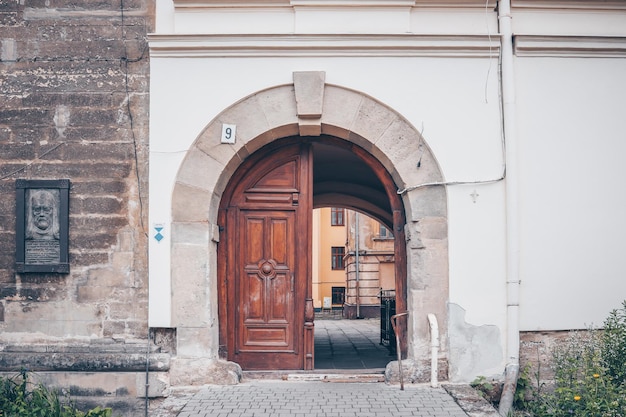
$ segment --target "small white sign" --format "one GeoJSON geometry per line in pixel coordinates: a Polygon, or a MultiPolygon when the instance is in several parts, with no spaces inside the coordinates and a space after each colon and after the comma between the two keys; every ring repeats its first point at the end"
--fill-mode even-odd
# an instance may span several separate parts
{"type": "Polygon", "coordinates": [[[222,130],[221,143],[228,144],[234,144],[235,142],[236,129],[236,125],[227,124],[223,124],[222,126],[222,130]]]}
{"type": "Polygon", "coordinates": [[[161,242],[162,239],[164,239],[164,229],[165,227],[163,223],[155,223],[153,224],[154,234],[154,238],[157,242],[161,242]]]}

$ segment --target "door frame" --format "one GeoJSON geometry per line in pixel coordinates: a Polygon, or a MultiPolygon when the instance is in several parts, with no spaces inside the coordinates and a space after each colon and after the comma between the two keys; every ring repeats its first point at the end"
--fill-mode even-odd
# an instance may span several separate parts
{"type": "MultiPolygon", "coordinates": [[[[220,229],[220,243],[218,247],[218,267],[217,272],[219,331],[219,354],[221,359],[229,359],[229,343],[234,343],[232,336],[234,322],[229,324],[229,318],[236,307],[227,283],[227,279],[230,260],[227,249],[233,245],[229,240],[233,237],[224,229],[228,222],[228,208],[238,186],[248,175],[256,164],[263,163],[265,158],[271,158],[272,154],[289,145],[285,140],[276,140],[253,154],[242,163],[231,178],[222,196],[218,213],[218,225],[220,229]]],[[[392,213],[394,238],[396,301],[396,312],[403,312],[407,310],[406,274],[407,270],[406,257],[405,234],[404,230],[406,222],[401,198],[397,193],[397,187],[386,168],[375,158],[362,148],[352,143],[336,138],[323,137],[314,139],[308,138],[300,141],[320,141],[331,145],[348,149],[359,157],[375,174],[384,187],[388,197],[392,213]]],[[[314,311],[312,295],[312,256],[306,256],[306,294],[303,333],[293,336],[301,339],[305,357],[302,369],[309,370],[314,369],[314,311]]],[[[307,232],[299,235],[300,239],[308,239],[308,248],[312,237],[312,211],[315,203],[311,197],[302,208],[307,214],[307,232]]],[[[400,345],[404,357],[407,352],[407,321],[400,319],[399,333],[400,345]]],[[[312,197],[313,192],[313,152],[308,152],[307,170],[308,178],[304,179],[312,197]]],[[[299,242],[300,248],[305,242],[299,242]]]]}

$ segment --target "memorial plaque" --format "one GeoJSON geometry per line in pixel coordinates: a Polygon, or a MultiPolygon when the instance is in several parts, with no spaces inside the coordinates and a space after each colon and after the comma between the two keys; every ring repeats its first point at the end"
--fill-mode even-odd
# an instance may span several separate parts
{"type": "Polygon", "coordinates": [[[25,264],[51,264],[60,263],[60,242],[57,240],[25,240],[25,264]]]}
{"type": "Polygon", "coordinates": [[[16,255],[16,272],[34,272],[45,273],[49,272],[64,273],[69,273],[68,243],[69,213],[69,180],[26,180],[18,179],[16,183],[17,206],[16,237],[17,246],[16,255]]]}

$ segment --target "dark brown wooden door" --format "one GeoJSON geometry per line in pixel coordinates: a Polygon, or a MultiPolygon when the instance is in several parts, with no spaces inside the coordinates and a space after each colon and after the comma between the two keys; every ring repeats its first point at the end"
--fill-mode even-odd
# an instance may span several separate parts
{"type": "Polygon", "coordinates": [[[274,151],[252,163],[234,177],[237,182],[227,209],[225,227],[228,251],[225,272],[226,276],[228,315],[227,343],[228,359],[239,363],[243,369],[312,369],[313,358],[312,315],[307,313],[310,301],[311,211],[311,160],[308,145],[292,145],[274,151]]]}

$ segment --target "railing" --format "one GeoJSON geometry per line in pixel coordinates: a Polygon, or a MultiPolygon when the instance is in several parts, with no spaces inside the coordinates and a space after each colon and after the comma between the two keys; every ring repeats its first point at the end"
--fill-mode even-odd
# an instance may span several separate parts
{"type": "Polygon", "coordinates": [[[380,344],[387,347],[392,354],[396,352],[396,339],[391,322],[391,317],[396,314],[396,305],[395,290],[380,290],[380,344]]]}

